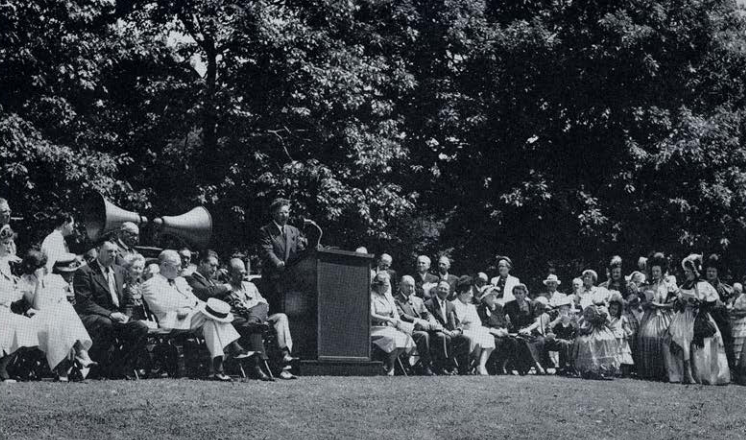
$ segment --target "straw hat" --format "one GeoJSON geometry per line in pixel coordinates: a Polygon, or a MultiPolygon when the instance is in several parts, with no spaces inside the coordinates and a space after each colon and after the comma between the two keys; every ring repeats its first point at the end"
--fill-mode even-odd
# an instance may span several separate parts
{"type": "Polygon", "coordinates": [[[547,283],[553,282],[557,284],[557,285],[561,285],[561,281],[558,278],[556,274],[549,274],[545,280],[543,280],[543,283],[545,286],[549,284],[547,283]]]}

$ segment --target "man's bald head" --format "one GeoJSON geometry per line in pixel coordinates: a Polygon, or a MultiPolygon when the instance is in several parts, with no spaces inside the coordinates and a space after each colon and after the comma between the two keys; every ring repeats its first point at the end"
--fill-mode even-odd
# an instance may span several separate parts
{"type": "Polygon", "coordinates": [[[231,278],[231,283],[235,284],[239,284],[243,281],[247,274],[246,266],[243,261],[239,258],[231,258],[228,264],[229,274],[231,278]]]}

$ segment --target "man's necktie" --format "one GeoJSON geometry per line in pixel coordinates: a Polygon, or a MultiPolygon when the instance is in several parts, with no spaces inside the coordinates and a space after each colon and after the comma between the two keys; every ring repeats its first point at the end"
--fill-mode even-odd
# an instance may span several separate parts
{"type": "Polygon", "coordinates": [[[116,284],[114,276],[113,269],[109,268],[107,270],[107,279],[112,300],[113,305],[119,309],[120,303],[119,305],[119,300],[116,289],[116,284]]]}

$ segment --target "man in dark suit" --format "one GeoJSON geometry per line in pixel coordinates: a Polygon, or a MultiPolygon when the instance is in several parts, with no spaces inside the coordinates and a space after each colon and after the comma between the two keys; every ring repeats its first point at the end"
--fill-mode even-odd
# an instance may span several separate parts
{"type": "Polygon", "coordinates": [[[119,248],[114,240],[110,238],[99,242],[97,259],[79,269],[74,275],[74,287],[76,302],[75,308],[94,343],[89,353],[101,366],[102,372],[111,377],[129,377],[129,373],[133,370],[137,354],[144,346],[147,337],[148,327],[144,322],[130,319],[123,313],[124,307],[123,288],[125,272],[123,268],[115,264],[119,248]],[[109,359],[108,352],[116,336],[124,345],[120,359],[109,359]]]}
{"type": "Polygon", "coordinates": [[[453,367],[457,364],[456,359],[461,359],[459,364],[463,373],[468,366],[468,354],[469,341],[467,336],[463,335],[463,331],[458,327],[455,309],[453,305],[447,298],[450,292],[450,284],[446,281],[440,281],[437,286],[436,290],[437,294],[425,302],[425,306],[442,328],[441,332],[445,340],[445,353],[435,351],[437,358],[435,364],[438,374],[455,374],[453,367]]]}
{"type": "Polygon", "coordinates": [[[430,258],[425,255],[421,255],[417,257],[417,272],[413,277],[415,280],[415,292],[416,296],[425,299],[425,300],[430,299],[430,292],[428,287],[437,284],[438,280],[438,277],[430,273],[431,262],[430,258]]]}
{"type": "MultiPolygon", "coordinates": [[[[266,293],[270,308],[277,311],[282,311],[280,300],[280,282],[287,265],[297,259],[308,246],[309,241],[300,230],[293,226],[287,224],[290,214],[290,200],[279,198],[273,201],[270,207],[273,221],[262,227],[259,234],[260,244],[260,254],[263,261],[262,280],[264,285],[262,290],[266,293]]],[[[313,224],[313,222],[306,220],[307,223],[313,224]]]]}
{"type": "Polygon", "coordinates": [[[438,275],[439,281],[446,281],[450,286],[450,290],[448,299],[451,300],[455,299],[456,291],[456,285],[458,281],[458,277],[449,273],[451,265],[451,260],[446,256],[440,256],[438,263],[438,275]]]}
{"type": "Polygon", "coordinates": [[[204,302],[209,298],[215,298],[226,301],[226,297],[231,293],[233,287],[228,283],[218,283],[215,278],[218,271],[219,263],[218,256],[215,251],[209,250],[202,253],[197,269],[185,277],[186,280],[192,289],[195,296],[204,302]]]}

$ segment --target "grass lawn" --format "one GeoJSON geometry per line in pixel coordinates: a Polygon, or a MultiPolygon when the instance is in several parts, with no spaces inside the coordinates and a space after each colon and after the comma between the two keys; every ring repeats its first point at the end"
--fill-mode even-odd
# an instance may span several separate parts
{"type": "Polygon", "coordinates": [[[686,386],[630,380],[604,382],[554,377],[304,377],[296,381],[269,383],[255,381],[224,383],[188,380],[99,381],[65,384],[47,382],[0,384],[0,439],[85,438],[127,439],[146,438],[152,440],[174,438],[314,439],[318,438],[369,439],[528,439],[684,439],[689,438],[746,439],[746,388],[734,385],[723,387],[686,386]]]}

